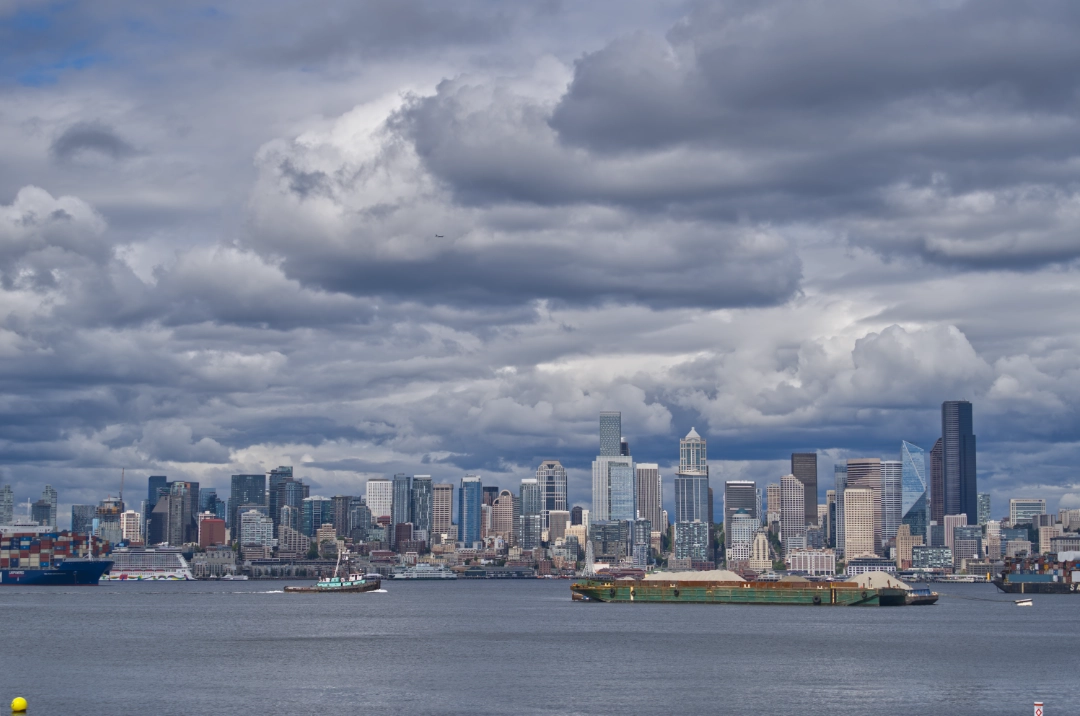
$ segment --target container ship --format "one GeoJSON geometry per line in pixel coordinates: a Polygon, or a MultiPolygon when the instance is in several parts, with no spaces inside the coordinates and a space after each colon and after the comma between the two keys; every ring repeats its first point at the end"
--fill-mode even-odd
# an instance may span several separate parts
{"type": "Polygon", "coordinates": [[[110,556],[115,563],[109,574],[102,578],[106,581],[188,581],[194,580],[193,574],[179,547],[162,547],[148,548],[134,547],[115,549],[110,556]]]}
{"type": "Polygon", "coordinates": [[[102,577],[114,565],[111,560],[91,558],[94,548],[93,539],[84,534],[56,533],[5,534],[0,539],[0,585],[62,586],[97,585],[102,577]]]}
{"type": "Polygon", "coordinates": [[[1060,559],[1039,557],[1035,558],[1016,558],[1006,559],[1001,574],[990,581],[1002,592],[1014,594],[1051,594],[1080,593],[1080,552],[1072,552],[1058,556],[1060,559]]]}
{"type": "Polygon", "coordinates": [[[722,569],[708,572],[651,573],[640,579],[619,579],[599,577],[576,582],[571,585],[572,598],[577,601],[665,603],[690,603],[830,606],[903,606],[911,604],[934,604],[938,595],[931,593],[913,598],[912,590],[906,585],[883,573],[859,576],[858,581],[842,582],[811,582],[803,578],[785,578],[778,581],[747,581],[734,573],[722,569]]]}

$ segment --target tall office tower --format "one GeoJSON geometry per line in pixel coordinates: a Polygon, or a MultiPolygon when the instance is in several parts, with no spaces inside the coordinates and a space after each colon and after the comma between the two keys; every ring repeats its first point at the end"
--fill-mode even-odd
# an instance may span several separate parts
{"type": "Polygon", "coordinates": [[[537,468],[536,477],[541,489],[543,504],[541,513],[544,529],[550,529],[549,513],[554,510],[563,511],[567,510],[567,475],[565,469],[558,460],[546,460],[537,468]]]}
{"type": "Polygon", "coordinates": [[[779,483],[772,483],[766,486],[766,510],[768,517],[765,523],[780,522],[781,500],[781,487],[779,483]]]}
{"type": "Polygon", "coordinates": [[[99,503],[95,513],[95,519],[99,522],[95,534],[101,539],[115,544],[123,540],[120,524],[120,517],[124,510],[122,501],[117,497],[107,497],[99,503]]]}
{"type": "Polygon", "coordinates": [[[48,500],[44,499],[40,499],[32,504],[31,511],[31,521],[37,525],[49,527],[50,513],[51,506],[48,500]]]}
{"type": "Polygon", "coordinates": [[[155,507],[162,489],[166,487],[168,480],[167,476],[149,476],[148,481],[148,489],[147,496],[148,506],[151,510],[155,507]]]}
{"type": "Polygon", "coordinates": [[[805,495],[805,485],[793,475],[788,474],[781,478],[781,540],[783,544],[785,555],[790,554],[793,550],[806,548],[805,495]]]}
{"type": "Polygon", "coordinates": [[[217,492],[216,488],[201,488],[199,494],[199,514],[206,512],[215,512],[217,497],[217,492]]]}
{"type": "Polygon", "coordinates": [[[0,490],[0,525],[11,525],[14,520],[14,498],[13,491],[10,485],[4,485],[0,490]]]}
{"type": "Polygon", "coordinates": [[[120,516],[120,524],[121,534],[124,540],[130,543],[142,543],[142,522],[141,515],[137,512],[133,510],[126,510],[120,516]]]}
{"type": "Polygon", "coordinates": [[[583,524],[583,509],[579,506],[574,506],[571,510],[571,525],[574,526],[583,524]]]}
{"type": "Polygon", "coordinates": [[[873,490],[864,488],[849,488],[844,491],[844,506],[845,554],[848,559],[861,556],[872,556],[876,554],[875,527],[875,502],[873,490]]]}
{"type": "Polygon", "coordinates": [[[56,490],[51,485],[46,484],[42,493],[42,499],[49,504],[49,512],[47,518],[47,525],[55,529],[57,526],[57,517],[58,495],[56,490]]]}
{"type": "Polygon", "coordinates": [[[373,520],[377,520],[381,517],[391,517],[393,497],[393,483],[387,478],[372,478],[367,481],[365,489],[365,500],[372,514],[373,520]]]}
{"type": "Polygon", "coordinates": [[[596,521],[613,520],[634,520],[635,498],[634,494],[635,482],[634,466],[632,458],[628,456],[600,456],[592,463],[593,473],[593,490],[592,519],[596,521]]]}
{"type": "Polygon", "coordinates": [[[662,484],[658,463],[638,463],[635,469],[636,495],[636,513],[638,518],[648,520],[654,529],[659,529],[661,522],[662,498],[662,484]]]}
{"type": "Polygon", "coordinates": [[[432,486],[432,501],[433,505],[432,520],[432,530],[434,535],[450,534],[452,525],[453,507],[453,485],[449,483],[439,483],[432,486]]]}
{"type": "Polygon", "coordinates": [[[759,527],[758,519],[745,510],[740,508],[727,520],[730,524],[729,528],[731,535],[731,541],[725,541],[726,559],[730,568],[733,562],[748,561],[751,556],[751,548],[754,537],[759,527]]]}
{"type": "Polygon", "coordinates": [[[299,490],[294,486],[302,483],[294,478],[292,466],[280,466],[269,471],[267,501],[269,514],[276,527],[281,524],[281,508],[287,505],[299,510],[303,499],[309,496],[299,490]]]}
{"type": "Polygon", "coordinates": [[[835,489],[826,490],[826,539],[827,547],[835,549],[836,545],[837,510],[836,491],[835,489]]]}
{"type": "Polygon", "coordinates": [[[804,485],[805,525],[817,524],[818,489],[817,484],[817,452],[813,453],[791,453],[791,474],[804,485]]]}
{"type": "Polygon", "coordinates": [[[696,562],[711,562],[709,527],[705,522],[697,521],[695,522],[675,522],[675,554],[676,558],[684,559],[688,558],[696,562]]]}
{"type": "Polygon", "coordinates": [[[733,480],[725,482],[723,500],[723,516],[725,535],[725,542],[730,543],[732,538],[731,531],[731,520],[733,515],[741,509],[754,518],[759,518],[756,513],[757,505],[757,491],[755,482],[746,480],[733,480]]]}
{"type": "Polygon", "coordinates": [[[973,432],[972,404],[967,401],[947,401],[942,404],[942,455],[945,483],[945,514],[967,514],[968,524],[975,525],[977,520],[976,438],[973,432]]]}
{"type": "Polygon", "coordinates": [[[834,464],[834,480],[836,500],[836,539],[835,548],[838,554],[846,554],[845,544],[846,540],[845,525],[844,494],[847,488],[847,462],[834,464]]]}
{"type": "Polygon", "coordinates": [[[566,530],[570,523],[570,512],[565,510],[553,510],[549,512],[548,542],[553,543],[557,540],[565,538],[566,530]]]}
{"type": "Polygon", "coordinates": [[[628,441],[625,437],[621,437],[620,442],[620,456],[630,456],[630,449],[628,441]]]}
{"type": "Polygon", "coordinates": [[[765,524],[765,514],[763,510],[763,492],[761,488],[756,488],[756,513],[761,524],[765,524]]]}
{"type": "Polygon", "coordinates": [[[331,523],[333,507],[333,503],[331,499],[319,496],[314,496],[303,499],[300,518],[301,526],[301,533],[309,537],[314,537],[322,525],[331,523]]]}
{"type": "Polygon", "coordinates": [[[1046,514],[1046,501],[1042,498],[1011,498],[1009,501],[1009,512],[1011,525],[1015,528],[1018,524],[1032,524],[1035,516],[1046,514]]]}
{"type": "Polygon", "coordinates": [[[336,495],[331,498],[330,524],[332,524],[338,536],[343,538],[349,536],[350,528],[350,512],[352,496],[336,495]]]}
{"type": "MultiPolygon", "coordinates": [[[[480,528],[481,540],[486,540],[490,537],[495,536],[500,536],[495,533],[495,519],[494,514],[499,501],[497,496],[493,505],[481,504],[481,526],[480,528]]],[[[512,517],[513,511],[512,506],[508,507],[506,505],[512,505],[512,499],[508,498],[510,501],[503,505],[509,515],[511,515],[507,524],[512,524],[512,517]]],[[[509,540],[505,534],[501,536],[509,540]]]]}
{"type": "Polygon", "coordinates": [[[621,426],[621,412],[613,411],[600,412],[599,421],[600,449],[599,456],[621,456],[622,431],[621,426]]]}
{"type": "Polygon", "coordinates": [[[882,532],[883,546],[890,540],[894,540],[901,521],[902,511],[902,462],[893,460],[881,460],[881,496],[882,532]]]}
{"type": "Polygon", "coordinates": [[[963,513],[953,515],[946,515],[944,518],[944,538],[945,546],[954,549],[954,542],[955,528],[960,527],[967,526],[967,515],[963,513]]]}
{"type": "Polygon", "coordinates": [[[522,479],[519,491],[519,514],[517,524],[517,544],[523,549],[534,549],[540,546],[541,537],[543,529],[541,519],[543,507],[543,499],[541,487],[538,480],[533,478],[522,479]]]}
{"type": "Polygon", "coordinates": [[[392,482],[393,488],[391,510],[392,524],[402,524],[412,522],[411,515],[411,476],[402,473],[394,474],[392,482]]]}
{"type": "Polygon", "coordinates": [[[266,504],[266,474],[243,474],[231,476],[231,487],[228,502],[228,524],[234,539],[239,539],[238,509],[240,505],[251,504],[266,504]]]}
{"type": "Polygon", "coordinates": [[[881,496],[881,458],[862,458],[860,459],[848,459],[847,464],[847,485],[849,489],[871,489],[874,505],[874,532],[876,549],[881,549],[882,541],[881,496]]]}
{"type": "Polygon", "coordinates": [[[944,468],[942,459],[943,449],[943,440],[939,437],[931,450],[929,471],[930,477],[930,492],[929,496],[930,508],[930,519],[941,526],[945,512],[944,468]]]}
{"type": "Polygon", "coordinates": [[[925,450],[907,441],[901,441],[901,523],[909,527],[909,535],[928,540],[929,512],[929,484],[926,471],[925,450]]]}
{"type": "Polygon", "coordinates": [[[693,427],[680,442],[680,467],[674,478],[675,498],[675,523],[700,521],[708,524],[708,491],[709,487],[708,480],[707,445],[693,427]]]}
{"type": "Polygon", "coordinates": [[[414,529],[414,539],[421,539],[415,535],[419,531],[423,531],[422,538],[430,544],[433,525],[433,482],[430,475],[418,475],[413,477],[411,491],[412,509],[411,519],[414,529]]]}
{"type": "Polygon", "coordinates": [[[481,508],[483,504],[483,486],[479,476],[467,475],[462,478],[458,494],[458,525],[459,541],[470,547],[481,539],[481,508]]]}
{"type": "Polygon", "coordinates": [[[484,486],[482,491],[483,497],[483,504],[489,506],[493,506],[500,493],[500,488],[496,486],[492,486],[484,486]]]}
{"type": "Polygon", "coordinates": [[[978,524],[981,526],[986,524],[991,518],[991,498],[990,493],[978,493],[978,524]]]}
{"type": "Polygon", "coordinates": [[[351,537],[354,542],[361,542],[366,541],[371,525],[371,513],[362,497],[354,496],[350,498],[348,511],[347,536],[351,537]]]}
{"type": "Polygon", "coordinates": [[[95,516],[96,506],[92,505],[72,505],[71,514],[71,531],[76,533],[89,534],[92,530],[92,524],[95,516]]]}

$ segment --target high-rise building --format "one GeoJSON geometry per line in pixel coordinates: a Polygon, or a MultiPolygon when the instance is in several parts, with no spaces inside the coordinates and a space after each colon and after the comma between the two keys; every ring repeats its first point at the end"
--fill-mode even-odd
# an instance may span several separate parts
{"type": "Polygon", "coordinates": [[[635,511],[635,499],[634,495],[635,483],[634,465],[631,456],[599,456],[592,464],[592,473],[593,501],[591,513],[594,520],[633,520],[635,511]]]}
{"type": "Polygon", "coordinates": [[[238,509],[240,505],[253,504],[259,504],[266,505],[266,474],[242,474],[231,476],[231,487],[228,502],[228,527],[232,532],[235,539],[239,539],[238,509]]]}
{"type": "Polygon", "coordinates": [[[142,516],[137,512],[133,510],[127,510],[120,514],[120,526],[122,539],[130,543],[142,543],[142,516]]]}
{"type": "Polygon", "coordinates": [[[433,505],[432,530],[434,535],[451,534],[453,507],[453,496],[454,486],[450,483],[440,483],[433,485],[433,492],[432,501],[433,505]]]}
{"type": "Polygon", "coordinates": [[[480,476],[467,475],[462,478],[458,494],[459,499],[458,510],[458,525],[459,541],[469,547],[481,540],[481,508],[483,504],[483,487],[480,476]]]}
{"type": "Polygon", "coordinates": [[[845,462],[834,464],[834,478],[836,506],[836,524],[835,533],[836,539],[834,547],[838,554],[846,554],[845,545],[846,540],[844,510],[844,494],[847,488],[847,466],[845,462]]]}
{"type": "Polygon", "coordinates": [[[156,505],[158,499],[161,494],[161,490],[166,488],[168,481],[167,476],[162,476],[149,476],[148,481],[148,490],[147,495],[148,507],[152,510],[156,505]]]}
{"type": "Polygon", "coordinates": [[[781,487],[779,483],[772,483],[766,486],[766,508],[767,516],[764,523],[768,525],[774,522],[779,523],[780,519],[781,505],[781,487]]]}
{"type": "Polygon", "coordinates": [[[991,497],[990,493],[978,493],[978,525],[985,525],[991,520],[991,497]]]}
{"type": "Polygon", "coordinates": [[[430,544],[432,540],[431,536],[433,528],[433,482],[430,475],[418,475],[413,477],[411,491],[411,499],[412,503],[411,514],[415,537],[417,532],[423,531],[423,539],[430,544]]]}
{"type": "Polygon", "coordinates": [[[697,521],[709,523],[709,485],[706,441],[692,427],[688,434],[680,442],[680,465],[674,479],[675,501],[675,523],[697,521]]]}
{"type": "Polygon", "coordinates": [[[844,530],[845,554],[848,559],[863,556],[871,556],[875,554],[876,546],[874,529],[875,525],[875,509],[874,490],[865,488],[847,488],[844,492],[844,530]]]}
{"type": "Polygon", "coordinates": [[[689,559],[696,562],[712,562],[709,545],[710,541],[709,534],[709,525],[702,521],[695,521],[691,522],[675,522],[675,556],[679,559],[689,559]]]}
{"type": "Polygon", "coordinates": [[[791,453],[791,473],[804,487],[805,525],[817,524],[817,509],[818,499],[817,476],[817,453],[791,453]]]}
{"type": "Polygon", "coordinates": [[[620,455],[625,456],[630,456],[630,447],[628,441],[624,436],[620,440],[620,455]]]}
{"type": "Polygon", "coordinates": [[[565,469],[558,460],[545,460],[537,467],[536,477],[542,493],[543,507],[541,512],[544,529],[550,529],[549,513],[554,510],[561,511],[567,510],[567,474],[565,469]]]}
{"type": "Polygon", "coordinates": [[[903,440],[901,446],[901,523],[909,527],[908,535],[913,537],[918,536],[924,540],[928,539],[927,531],[929,523],[929,482],[927,478],[925,452],[922,448],[903,440]]]}
{"type": "Polygon", "coordinates": [[[498,486],[488,485],[484,486],[482,491],[483,499],[483,505],[488,506],[493,506],[501,491],[498,486]]]}
{"type": "Polygon", "coordinates": [[[955,531],[957,527],[967,526],[967,515],[963,513],[953,515],[945,515],[944,520],[944,545],[954,550],[954,541],[955,531]]]}
{"type": "Polygon", "coordinates": [[[836,549],[837,508],[836,489],[831,489],[826,491],[826,543],[829,548],[836,549]]]}
{"type": "Polygon", "coordinates": [[[565,510],[554,510],[549,512],[548,542],[553,543],[557,540],[565,538],[566,533],[566,529],[570,524],[570,512],[565,510]]]}
{"type": "Polygon", "coordinates": [[[638,463],[635,468],[636,484],[636,511],[638,518],[648,520],[654,529],[658,529],[661,522],[662,498],[662,483],[658,463],[638,463]]]}
{"type": "Polygon", "coordinates": [[[57,526],[58,493],[51,485],[46,484],[42,493],[42,498],[49,506],[49,512],[47,516],[47,525],[55,529],[57,526]]]}
{"type": "Polygon", "coordinates": [[[91,533],[96,510],[96,505],[72,505],[71,512],[71,531],[83,534],[89,534],[91,533]]]}
{"type": "Polygon", "coordinates": [[[509,489],[503,489],[490,507],[491,515],[491,523],[487,535],[493,535],[501,538],[510,544],[514,543],[516,534],[515,525],[515,515],[518,511],[515,497],[509,489]]]}
{"type": "Polygon", "coordinates": [[[902,516],[902,462],[894,460],[881,460],[881,494],[882,534],[883,544],[895,539],[902,516]]]}
{"type": "MultiPolygon", "coordinates": [[[[302,480],[294,478],[292,466],[280,466],[269,472],[269,480],[267,497],[270,516],[276,526],[282,524],[282,508],[287,506],[295,509],[290,515],[300,513],[303,499],[310,497],[309,486],[303,484],[302,480]]],[[[297,524],[287,525],[294,529],[299,529],[297,524]]]]}
{"type": "Polygon", "coordinates": [[[367,541],[372,522],[370,510],[362,498],[354,496],[350,499],[348,520],[347,535],[351,537],[354,542],[365,542],[367,541]]]}
{"type": "Polygon", "coordinates": [[[31,521],[38,525],[46,527],[51,527],[50,523],[51,505],[48,500],[43,498],[34,502],[31,507],[31,521]]]}
{"type": "Polygon", "coordinates": [[[333,503],[331,499],[319,496],[313,496],[302,500],[300,519],[302,535],[313,537],[323,524],[331,524],[332,517],[333,503]]]}
{"type": "Polygon", "coordinates": [[[349,536],[350,528],[350,511],[352,500],[352,496],[342,495],[336,495],[331,498],[330,524],[333,526],[339,537],[345,537],[349,536]]]}
{"type": "Polygon", "coordinates": [[[599,421],[600,449],[599,456],[621,456],[622,431],[621,426],[621,412],[613,411],[600,412],[599,421]]]}
{"type": "Polygon", "coordinates": [[[10,525],[14,520],[14,494],[11,485],[4,485],[0,490],[0,525],[10,525]]]}
{"type": "Polygon", "coordinates": [[[411,476],[402,473],[394,474],[392,482],[393,488],[391,511],[392,525],[412,523],[411,506],[411,476]]]}
{"type": "Polygon", "coordinates": [[[252,509],[244,512],[240,516],[239,543],[244,547],[252,546],[271,547],[274,543],[274,526],[271,518],[257,510],[252,509]]]}
{"type": "Polygon", "coordinates": [[[945,515],[965,513],[973,526],[977,520],[976,438],[973,432],[972,404],[967,401],[947,401],[942,404],[942,454],[945,488],[945,515]]]}
{"type": "Polygon", "coordinates": [[[805,485],[793,475],[788,474],[781,478],[781,539],[785,554],[790,554],[793,550],[806,548],[806,524],[805,517],[806,513],[803,501],[805,497],[805,485]]]}
{"type": "Polygon", "coordinates": [[[731,528],[733,515],[740,510],[754,518],[759,518],[756,512],[757,506],[757,497],[756,482],[747,480],[731,480],[725,482],[723,500],[723,517],[725,533],[725,542],[730,544],[732,537],[731,528]]]}
{"type": "Polygon", "coordinates": [[[1010,521],[1013,527],[1022,524],[1032,524],[1034,516],[1046,514],[1046,502],[1044,498],[1011,498],[1009,501],[1009,509],[1010,521]]]}
{"type": "Polygon", "coordinates": [[[881,458],[861,458],[847,460],[847,489],[871,489],[874,508],[874,529],[875,549],[880,550],[883,543],[882,538],[881,499],[881,458]]]}
{"type": "Polygon", "coordinates": [[[930,492],[929,496],[930,508],[930,519],[939,525],[943,525],[943,518],[945,514],[945,493],[944,468],[942,459],[943,447],[943,440],[939,437],[933,447],[930,454],[930,492]]]}
{"type": "Polygon", "coordinates": [[[391,517],[393,498],[393,483],[387,478],[372,478],[367,481],[365,488],[365,501],[371,511],[373,520],[383,517],[391,517]]]}
{"type": "Polygon", "coordinates": [[[730,567],[733,562],[748,561],[751,557],[751,549],[754,537],[760,526],[758,519],[750,514],[747,510],[740,508],[726,520],[731,524],[727,526],[731,534],[731,540],[725,542],[726,559],[730,567]]]}

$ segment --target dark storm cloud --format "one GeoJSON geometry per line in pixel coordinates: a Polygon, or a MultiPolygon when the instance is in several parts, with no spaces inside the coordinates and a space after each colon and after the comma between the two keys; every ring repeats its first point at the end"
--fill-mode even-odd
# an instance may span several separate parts
{"type": "Polygon", "coordinates": [[[102,122],[78,122],[69,127],[51,143],[50,152],[54,158],[60,161],[70,161],[86,154],[95,154],[114,160],[124,159],[136,154],[136,150],[128,143],[118,136],[112,128],[102,122]]]}

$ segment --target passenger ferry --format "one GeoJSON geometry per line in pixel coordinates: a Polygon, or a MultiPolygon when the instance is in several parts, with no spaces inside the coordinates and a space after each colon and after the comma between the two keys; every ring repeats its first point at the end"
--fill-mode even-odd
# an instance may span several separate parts
{"type": "Polygon", "coordinates": [[[114,564],[109,574],[102,577],[102,581],[191,581],[195,579],[187,561],[178,547],[165,547],[143,548],[132,547],[115,549],[110,556],[114,564]]]}
{"type": "Polygon", "coordinates": [[[443,565],[433,565],[425,563],[419,563],[414,566],[406,567],[399,567],[394,569],[391,575],[393,579],[421,579],[428,580],[451,579],[458,579],[457,574],[443,565]]]}

